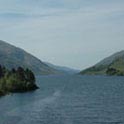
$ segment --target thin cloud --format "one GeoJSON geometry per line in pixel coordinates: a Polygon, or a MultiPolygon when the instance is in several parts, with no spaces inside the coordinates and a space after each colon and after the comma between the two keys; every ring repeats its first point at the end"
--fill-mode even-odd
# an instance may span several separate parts
{"type": "Polygon", "coordinates": [[[123,36],[124,28],[124,23],[123,25],[124,17],[123,15],[124,11],[124,7],[123,9],[124,2],[120,0],[120,1],[116,2],[115,0],[111,1],[104,1],[98,2],[98,0],[94,0],[94,2],[88,2],[85,0],[81,0],[75,1],[65,0],[60,2],[54,1],[56,6],[50,5],[53,3],[46,3],[49,1],[44,1],[44,4],[38,0],[40,4],[30,2],[29,6],[26,4],[30,1],[26,0],[26,3],[22,0],[21,3],[16,0],[16,4],[12,1],[12,2],[9,6],[9,2],[5,8],[5,1],[4,3],[4,7],[1,8],[0,17],[0,35],[1,39],[8,41],[13,44],[20,47],[20,46],[25,49],[32,53],[43,60],[50,61],[57,64],[71,66],[77,68],[84,68],[95,63],[99,60],[106,56],[106,55],[124,48],[123,47],[124,45],[123,39],[124,40],[123,36]],[[42,6],[45,4],[44,8],[42,6]],[[31,11],[24,11],[29,10],[31,11]]]}

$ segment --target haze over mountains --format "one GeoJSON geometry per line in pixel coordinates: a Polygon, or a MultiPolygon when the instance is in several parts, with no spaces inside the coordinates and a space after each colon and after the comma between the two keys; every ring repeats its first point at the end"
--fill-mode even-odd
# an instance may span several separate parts
{"type": "Polygon", "coordinates": [[[0,64],[6,67],[7,68],[11,69],[12,68],[16,68],[20,66],[24,67],[25,68],[29,68],[37,75],[42,74],[40,75],[56,74],[69,74],[78,73],[79,71],[65,67],[57,66],[47,62],[43,62],[39,59],[30,54],[22,49],[16,47],[5,42],[1,40],[0,41],[0,64]]]}
{"type": "Polygon", "coordinates": [[[80,70],[73,69],[68,67],[55,65],[47,62],[45,62],[48,66],[53,68],[59,71],[60,73],[65,74],[75,74],[80,72],[80,70]]]}
{"type": "Polygon", "coordinates": [[[102,75],[106,75],[106,72],[108,68],[111,68],[119,71],[123,73],[124,73],[124,50],[119,52],[118,52],[104,59],[95,65],[91,67],[80,72],[82,74],[86,74],[97,75],[101,74],[102,75]]]}
{"type": "MultiPolygon", "coordinates": [[[[12,68],[16,68],[20,66],[24,67],[25,68],[30,68],[36,75],[40,75],[59,74],[74,74],[79,72],[78,70],[71,69],[67,67],[56,66],[56,65],[47,62],[43,62],[37,58],[25,51],[21,49],[9,44],[5,42],[0,40],[0,64],[6,67],[7,68],[11,69],[12,68]]],[[[124,73],[124,51],[120,51],[112,55],[111,56],[104,59],[95,65],[91,67],[80,72],[81,74],[99,75],[106,75],[106,73],[107,69],[111,68],[121,72],[124,73]]]]}

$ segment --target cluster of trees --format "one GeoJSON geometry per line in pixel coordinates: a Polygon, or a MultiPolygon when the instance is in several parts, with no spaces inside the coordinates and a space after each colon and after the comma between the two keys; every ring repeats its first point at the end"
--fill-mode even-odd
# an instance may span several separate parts
{"type": "Polygon", "coordinates": [[[4,67],[3,68],[0,64],[0,95],[3,95],[10,92],[24,92],[34,90],[38,88],[35,83],[36,79],[35,81],[35,77],[32,71],[28,69],[25,69],[21,67],[19,67],[16,69],[12,68],[14,69],[9,70],[4,67]]]}
{"type": "Polygon", "coordinates": [[[113,75],[120,76],[124,76],[124,72],[116,69],[114,68],[108,68],[106,72],[106,74],[112,76],[113,75]]]}

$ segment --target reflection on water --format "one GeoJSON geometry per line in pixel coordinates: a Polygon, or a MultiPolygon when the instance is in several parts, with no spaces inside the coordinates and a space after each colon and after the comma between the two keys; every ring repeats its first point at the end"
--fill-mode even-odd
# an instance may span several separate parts
{"type": "Polygon", "coordinates": [[[42,77],[37,77],[37,81],[40,85],[40,89],[34,92],[19,94],[15,94],[3,97],[0,100],[0,124],[56,124],[124,124],[124,77],[117,77],[83,76],[46,76],[42,77]]]}

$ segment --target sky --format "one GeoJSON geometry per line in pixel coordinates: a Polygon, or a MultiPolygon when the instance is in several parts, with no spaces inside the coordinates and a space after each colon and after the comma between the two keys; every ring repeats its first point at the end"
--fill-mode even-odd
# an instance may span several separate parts
{"type": "Polygon", "coordinates": [[[57,65],[62,65],[77,69],[83,69],[93,65],[100,61],[102,59],[116,52],[120,51],[124,49],[124,0],[0,0],[0,39],[23,49],[34,55],[43,61],[50,62],[57,65]]]}

